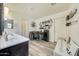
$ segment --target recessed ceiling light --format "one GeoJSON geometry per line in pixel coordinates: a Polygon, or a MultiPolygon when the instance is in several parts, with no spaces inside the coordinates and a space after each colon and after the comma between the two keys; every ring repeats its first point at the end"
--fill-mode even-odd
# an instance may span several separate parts
{"type": "Polygon", "coordinates": [[[57,3],[51,3],[51,6],[55,5],[57,3]]]}

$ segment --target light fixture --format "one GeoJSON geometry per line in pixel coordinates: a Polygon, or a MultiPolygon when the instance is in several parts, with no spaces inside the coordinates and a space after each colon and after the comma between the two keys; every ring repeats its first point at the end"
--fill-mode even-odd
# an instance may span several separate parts
{"type": "Polygon", "coordinates": [[[55,5],[57,3],[51,3],[51,6],[55,5]]]}
{"type": "Polygon", "coordinates": [[[9,8],[8,7],[4,7],[4,20],[11,19],[13,18],[10,16],[9,8]]]}
{"type": "Polygon", "coordinates": [[[8,7],[4,7],[4,17],[7,17],[9,13],[9,11],[8,7]]]}

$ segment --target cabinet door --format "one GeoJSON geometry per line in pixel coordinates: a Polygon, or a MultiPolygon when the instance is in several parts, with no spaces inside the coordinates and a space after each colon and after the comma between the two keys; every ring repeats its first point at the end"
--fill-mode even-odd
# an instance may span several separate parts
{"type": "Polygon", "coordinates": [[[10,56],[11,55],[9,49],[8,48],[0,50],[0,56],[10,56]]]}
{"type": "Polygon", "coordinates": [[[28,56],[28,42],[25,42],[11,47],[9,49],[11,56],[28,56]]]}

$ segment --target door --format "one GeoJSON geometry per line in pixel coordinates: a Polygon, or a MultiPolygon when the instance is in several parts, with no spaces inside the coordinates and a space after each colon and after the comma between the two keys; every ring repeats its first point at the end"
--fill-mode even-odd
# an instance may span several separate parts
{"type": "Polygon", "coordinates": [[[0,35],[2,35],[2,31],[4,30],[3,18],[4,18],[3,15],[3,11],[4,11],[3,7],[3,3],[0,3],[0,35]]]}

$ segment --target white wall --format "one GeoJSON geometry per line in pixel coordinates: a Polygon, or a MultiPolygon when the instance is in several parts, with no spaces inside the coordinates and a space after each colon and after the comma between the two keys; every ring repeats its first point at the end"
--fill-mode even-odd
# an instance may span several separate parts
{"type": "Polygon", "coordinates": [[[75,3],[77,4],[71,4],[71,9],[77,8],[77,12],[75,16],[70,20],[73,21],[77,20],[78,22],[73,24],[73,25],[69,27],[69,30],[72,41],[73,39],[79,46],[79,4],[75,3]]]}
{"type": "Polygon", "coordinates": [[[16,20],[15,18],[14,23],[14,32],[17,34],[27,37],[29,37],[29,21],[27,20],[21,20],[23,19],[16,20]]]}
{"type": "Polygon", "coordinates": [[[65,17],[61,17],[61,18],[56,19],[55,24],[55,39],[56,41],[61,37],[65,38],[66,36],[66,29],[65,22],[66,24],[65,17]]]}

